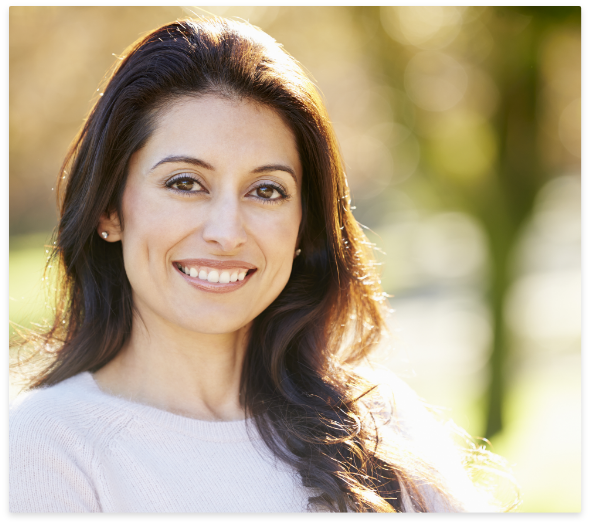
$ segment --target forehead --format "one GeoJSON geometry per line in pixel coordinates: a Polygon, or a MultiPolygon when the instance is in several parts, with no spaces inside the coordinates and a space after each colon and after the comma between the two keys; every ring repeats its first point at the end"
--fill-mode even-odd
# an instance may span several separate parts
{"type": "Polygon", "coordinates": [[[301,165],[295,137],[290,128],[276,111],[264,105],[245,99],[228,98],[214,95],[207,95],[199,97],[183,97],[170,102],[155,115],[155,130],[143,149],[139,152],[146,162],[157,161],[161,158],[171,155],[190,155],[207,156],[206,161],[215,166],[216,161],[226,163],[232,161],[246,163],[289,162],[301,177],[301,165]]]}

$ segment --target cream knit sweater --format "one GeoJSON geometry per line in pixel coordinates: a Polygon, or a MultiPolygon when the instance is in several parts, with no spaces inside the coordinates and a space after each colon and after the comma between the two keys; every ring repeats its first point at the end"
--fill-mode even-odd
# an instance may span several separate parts
{"type": "MultiPolygon", "coordinates": [[[[50,387],[35,390],[17,397],[10,409],[10,439],[9,504],[11,512],[260,512],[304,512],[308,510],[308,499],[314,492],[303,487],[298,474],[272,456],[248,420],[227,422],[211,422],[192,419],[109,395],[101,391],[90,373],[85,372],[50,387]]],[[[445,510],[435,499],[431,499],[432,511],[445,510]]],[[[452,475],[463,475],[457,467],[452,475]]],[[[411,411],[418,408],[405,403],[411,411]]],[[[464,488],[471,490],[463,478],[464,488]]],[[[397,409],[402,405],[397,399],[397,409]]]]}

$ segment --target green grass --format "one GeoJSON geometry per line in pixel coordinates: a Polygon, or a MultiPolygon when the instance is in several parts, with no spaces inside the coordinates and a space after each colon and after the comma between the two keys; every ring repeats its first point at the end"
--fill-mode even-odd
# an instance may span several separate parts
{"type": "Polygon", "coordinates": [[[10,237],[9,266],[9,321],[28,328],[34,323],[40,323],[46,320],[51,320],[53,316],[50,306],[51,288],[48,282],[43,280],[43,273],[50,249],[44,245],[50,243],[50,234],[41,233],[15,237],[10,237]]]}

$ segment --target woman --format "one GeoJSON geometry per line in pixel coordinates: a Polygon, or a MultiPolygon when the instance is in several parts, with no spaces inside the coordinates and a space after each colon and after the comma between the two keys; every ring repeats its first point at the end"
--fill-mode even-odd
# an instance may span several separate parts
{"type": "Polygon", "coordinates": [[[351,213],[347,186],[335,136],[318,93],[297,64],[269,36],[247,24],[217,18],[179,21],[159,28],[132,46],[113,74],[67,156],[60,179],[61,213],[54,254],[61,264],[63,284],[55,321],[40,345],[46,364],[11,410],[10,507],[16,512],[160,512],[435,511],[485,508],[445,438],[407,388],[392,378],[393,396],[359,369],[384,332],[383,299],[367,242],[351,213]]]}

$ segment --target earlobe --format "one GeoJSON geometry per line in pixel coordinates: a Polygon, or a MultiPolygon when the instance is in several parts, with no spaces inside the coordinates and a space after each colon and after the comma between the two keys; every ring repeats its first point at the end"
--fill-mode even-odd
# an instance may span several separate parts
{"type": "Polygon", "coordinates": [[[115,242],[121,240],[121,231],[119,218],[116,212],[106,213],[101,214],[97,228],[97,232],[100,237],[108,242],[115,242]]]}

